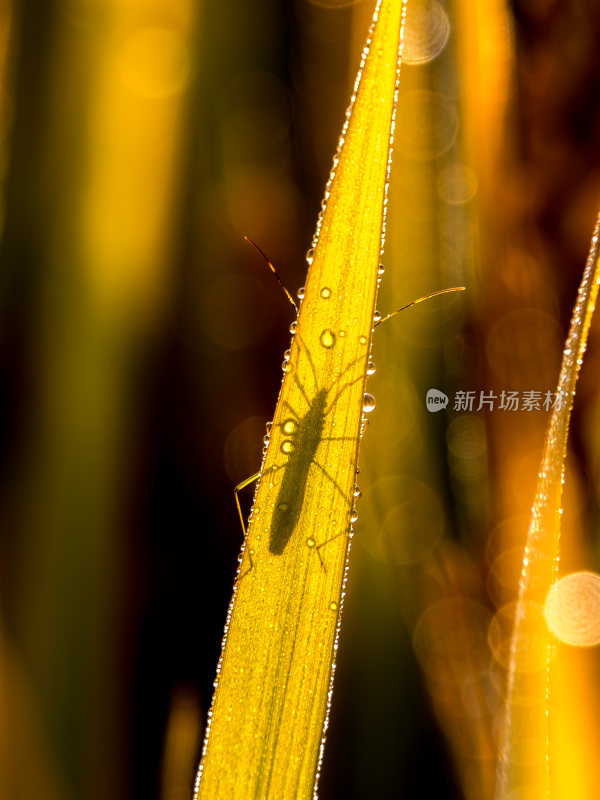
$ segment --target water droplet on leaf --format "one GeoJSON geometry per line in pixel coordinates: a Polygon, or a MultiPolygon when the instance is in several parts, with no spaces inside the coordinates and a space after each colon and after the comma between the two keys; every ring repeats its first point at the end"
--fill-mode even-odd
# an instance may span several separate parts
{"type": "Polygon", "coordinates": [[[325,329],[321,334],[320,338],[320,342],[322,346],[328,349],[332,348],[335,344],[336,340],[335,334],[329,329],[325,329]]]}
{"type": "Polygon", "coordinates": [[[375,399],[373,395],[365,392],[363,399],[363,412],[368,413],[373,411],[376,405],[375,399]]]}
{"type": "Polygon", "coordinates": [[[282,428],[283,432],[287,435],[291,435],[296,432],[297,428],[296,421],[292,419],[288,419],[284,421],[282,428]]]}

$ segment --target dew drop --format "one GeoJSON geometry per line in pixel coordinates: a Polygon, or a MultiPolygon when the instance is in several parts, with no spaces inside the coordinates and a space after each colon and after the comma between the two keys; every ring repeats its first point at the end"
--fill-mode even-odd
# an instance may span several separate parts
{"type": "Polygon", "coordinates": [[[288,454],[288,455],[292,453],[294,449],[294,447],[293,443],[289,440],[285,440],[281,445],[280,449],[284,454],[288,454]]]}
{"type": "Polygon", "coordinates": [[[309,265],[311,265],[314,259],[314,248],[310,248],[306,253],[306,260],[309,265]]]}
{"type": "Polygon", "coordinates": [[[331,290],[330,288],[325,286],[324,288],[323,286],[320,292],[321,297],[325,299],[329,299],[331,295],[331,290]]]}
{"type": "Polygon", "coordinates": [[[353,508],[352,513],[350,520],[351,523],[353,524],[357,521],[358,517],[357,509],[353,508]]]}
{"type": "Polygon", "coordinates": [[[268,432],[263,438],[263,443],[266,445],[268,445],[270,441],[270,435],[268,432]]]}
{"type": "Polygon", "coordinates": [[[359,339],[359,344],[364,345],[367,343],[367,338],[364,336],[360,336],[359,339]]]}
{"type": "Polygon", "coordinates": [[[269,435],[271,431],[273,426],[273,422],[272,421],[268,421],[266,424],[266,431],[267,435],[269,435]]]}
{"type": "Polygon", "coordinates": [[[370,361],[369,362],[367,368],[367,375],[370,376],[376,373],[376,368],[374,362],[370,361]]]}
{"type": "Polygon", "coordinates": [[[296,421],[290,418],[284,421],[282,428],[283,432],[287,435],[291,435],[295,433],[297,429],[296,421]]]}
{"type": "Polygon", "coordinates": [[[332,601],[329,605],[330,610],[335,611],[337,611],[338,606],[336,602],[334,601],[332,601]]]}
{"type": "Polygon", "coordinates": [[[334,333],[329,329],[325,329],[321,334],[320,338],[320,342],[323,347],[330,349],[334,346],[336,341],[336,337],[334,333]]]}
{"type": "Polygon", "coordinates": [[[355,483],[353,495],[355,499],[359,499],[362,495],[362,493],[357,483],[356,485],[355,483]]]}
{"type": "Polygon", "coordinates": [[[315,546],[315,542],[314,538],[310,537],[309,537],[306,542],[306,543],[309,548],[313,548],[315,546]]]}
{"type": "Polygon", "coordinates": [[[287,511],[289,507],[289,504],[286,502],[280,502],[277,507],[280,511],[287,511]]]}
{"type": "Polygon", "coordinates": [[[379,264],[378,271],[378,275],[381,276],[385,273],[385,268],[383,264],[379,264]]]}
{"type": "Polygon", "coordinates": [[[284,360],[282,363],[282,370],[285,374],[287,372],[289,364],[288,365],[288,361],[284,360]]]}
{"type": "Polygon", "coordinates": [[[293,336],[295,334],[297,326],[297,321],[295,320],[290,324],[289,329],[290,332],[293,336]]]}
{"type": "Polygon", "coordinates": [[[341,328],[338,335],[343,338],[346,334],[346,331],[342,329],[341,328]]]}
{"type": "Polygon", "coordinates": [[[373,324],[376,325],[381,321],[382,317],[381,313],[377,310],[374,312],[373,319],[373,324]]]}
{"type": "Polygon", "coordinates": [[[283,356],[284,360],[284,361],[288,362],[290,359],[291,354],[291,350],[289,349],[285,351],[283,356]]]}
{"type": "Polygon", "coordinates": [[[304,287],[300,287],[297,292],[297,295],[298,299],[302,301],[304,297],[305,293],[305,289],[304,287]]]}
{"type": "Polygon", "coordinates": [[[373,411],[376,405],[375,399],[373,395],[365,392],[363,399],[363,412],[368,413],[373,411]]]}

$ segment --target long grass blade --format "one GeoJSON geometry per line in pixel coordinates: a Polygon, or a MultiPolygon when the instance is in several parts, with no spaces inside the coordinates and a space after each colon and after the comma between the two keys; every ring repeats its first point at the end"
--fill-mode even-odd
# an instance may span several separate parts
{"type": "Polygon", "coordinates": [[[363,414],[365,384],[378,283],[378,270],[385,230],[385,210],[404,15],[403,0],[379,0],[334,163],[308,261],[310,266],[291,350],[264,457],[228,617],[214,695],[196,787],[195,798],[271,798],[296,800],[311,797],[316,790],[328,717],[354,510],[354,489],[363,414]]]}
{"type": "Polygon", "coordinates": [[[499,762],[496,800],[518,797],[534,800],[551,796],[552,787],[551,726],[551,684],[554,641],[545,619],[544,608],[548,594],[558,576],[562,490],[564,478],[568,429],[578,375],[585,350],[600,283],[599,239],[600,216],[594,232],[590,251],[573,314],[569,333],[566,341],[556,395],[558,401],[553,411],[547,432],[523,560],[518,599],[515,607],[506,703],[499,762]]]}

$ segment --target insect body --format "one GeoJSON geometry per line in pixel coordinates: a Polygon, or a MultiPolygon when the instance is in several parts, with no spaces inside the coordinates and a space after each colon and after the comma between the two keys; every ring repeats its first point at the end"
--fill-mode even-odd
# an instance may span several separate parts
{"type": "MultiPolygon", "coordinates": [[[[344,499],[350,510],[353,504],[333,477],[317,459],[318,448],[325,441],[356,440],[358,436],[323,437],[327,416],[345,390],[358,381],[364,380],[365,376],[362,372],[358,377],[342,384],[333,399],[329,402],[329,389],[319,384],[315,364],[308,349],[302,339],[298,338],[299,352],[305,354],[314,380],[315,391],[312,399],[294,371],[292,377],[308,408],[302,416],[289,405],[285,404],[290,415],[280,426],[285,437],[280,446],[281,452],[289,458],[282,467],[274,466],[243,481],[234,490],[236,503],[245,535],[246,529],[238,495],[239,490],[273,470],[281,468],[282,478],[272,515],[269,539],[269,552],[278,556],[283,554],[298,524],[303,507],[311,468],[317,467],[344,499]]],[[[377,325],[405,309],[436,295],[463,289],[463,286],[436,292],[414,301],[381,319],[375,320],[377,325]]],[[[268,258],[254,242],[245,237],[262,255],[297,312],[297,307],[268,258]]],[[[336,337],[328,329],[322,333],[321,344],[328,348],[332,347],[336,337]]],[[[324,565],[318,550],[332,538],[318,544],[311,538],[306,543],[317,550],[323,569],[324,565]]],[[[355,366],[360,356],[343,369],[338,379],[355,366]]],[[[247,550],[252,570],[252,549],[247,550]]]]}
{"type": "Polygon", "coordinates": [[[303,505],[309,471],[312,465],[317,463],[315,459],[317,451],[323,439],[323,430],[326,416],[327,398],[327,390],[323,388],[318,390],[307,411],[302,417],[290,418],[285,421],[282,426],[283,433],[291,437],[284,440],[281,446],[283,452],[289,454],[272,519],[269,547],[270,552],[277,555],[282,554],[298,522],[303,505]]]}
{"type": "MultiPolygon", "coordinates": [[[[291,376],[307,406],[306,412],[301,415],[286,403],[289,415],[280,425],[284,437],[280,447],[280,452],[288,458],[283,465],[270,467],[266,470],[253,476],[237,486],[235,490],[236,501],[243,528],[246,533],[238,495],[240,489],[261,477],[265,477],[270,471],[281,471],[282,477],[272,515],[269,539],[269,552],[276,556],[283,554],[298,524],[303,507],[311,468],[319,469],[331,485],[344,499],[350,509],[353,503],[334,478],[316,457],[321,443],[335,441],[356,441],[357,436],[324,436],[325,423],[329,414],[343,393],[356,382],[364,379],[362,372],[357,378],[343,382],[330,402],[329,397],[330,388],[320,387],[314,362],[308,349],[301,338],[297,336],[299,352],[304,353],[310,367],[315,387],[315,393],[310,398],[308,390],[299,379],[293,367],[291,376]]],[[[325,565],[320,555],[320,548],[341,534],[337,534],[318,544],[311,537],[307,541],[307,546],[315,548],[323,569],[325,565]]],[[[338,377],[340,378],[357,363],[358,358],[349,363],[338,377]]],[[[252,570],[252,551],[248,550],[250,566],[252,570]]]]}

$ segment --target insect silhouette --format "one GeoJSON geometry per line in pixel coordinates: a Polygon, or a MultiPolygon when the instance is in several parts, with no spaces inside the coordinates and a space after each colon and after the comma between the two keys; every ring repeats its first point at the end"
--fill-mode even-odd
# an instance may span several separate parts
{"type": "MultiPolygon", "coordinates": [[[[317,453],[321,444],[326,441],[356,440],[357,437],[324,437],[324,428],[327,417],[344,392],[351,386],[365,377],[363,373],[353,380],[347,381],[340,386],[333,398],[329,399],[331,388],[320,386],[315,365],[309,349],[297,334],[298,352],[306,356],[314,382],[315,390],[312,399],[298,377],[296,369],[292,366],[292,377],[306,404],[306,411],[301,415],[285,401],[285,406],[290,416],[280,424],[285,437],[280,448],[282,453],[288,456],[282,471],[283,475],[272,515],[269,539],[269,552],[276,556],[283,554],[298,524],[304,503],[310,470],[313,466],[320,470],[340,494],[351,510],[352,503],[334,478],[317,459],[317,453]]],[[[234,490],[236,503],[245,537],[247,532],[239,499],[239,491],[251,483],[266,475],[270,470],[264,470],[239,483],[234,490]]],[[[456,287],[435,292],[412,302],[377,321],[375,326],[391,318],[401,311],[436,295],[464,289],[464,287],[456,287]]],[[[273,265],[263,251],[250,238],[244,237],[260,253],[282,287],[288,299],[297,311],[297,307],[273,265]]],[[[322,547],[342,534],[338,533],[318,545],[312,538],[307,541],[308,546],[315,548],[323,570],[325,566],[320,553],[322,547]]],[[[349,363],[338,377],[339,381],[364,355],[349,363]]],[[[250,561],[249,571],[253,568],[252,553],[247,550],[250,561]]]]}
{"type": "MultiPolygon", "coordinates": [[[[282,423],[282,431],[287,437],[281,445],[282,452],[290,454],[285,468],[272,519],[269,546],[269,552],[281,556],[295,529],[303,506],[309,472],[313,465],[321,471],[351,507],[350,502],[339,485],[316,458],[319,447],[324,441],[353,441],[357,437],[323,437],[326,418],[345,390],[358,381],[363,380],[362,374],[353,381],[347,381],[339,389],[330,403],[328,387],[318,388],[318,381],[315,366],[309,350],[299,337],[300,350],[304,352],[309,363],[317,389],[311,401],[304,387],[294,371],[293,378],[307,405],[307,410],[301,417],[286,403],[287,409],[292,416],[282,423]]],[[[340,378],[355,364],[358,359],[351,362],[341,374],[340,378]]],[[[317,548],[317,553],[325,543],[324,541],[317,548]]]]}
{"type": "MultiPolygon", "coordinates": [[[[298,413],[286,402],[285,407],[290,415],[279,425],[285,437],[280,447],[281,452],[288,457],[282,469],[283,474],[271,520],[269,542],[269,552],[275,555],[282,555],[298,523],[304,502],[309,473],[312,467],[318,468],[350,507],[352,503],[334,478],[317,459],[317,451],[322,443],[328,441],[355,441],[356,437],[347,436],[333,437],[324,437],[324,428],[327,417],[346,389],[364,378],[363,374],[341,385],[331,401],[329,397],[331,390],[325,386],[320,388],[315,365],[309,350],[300,337],[296,335],[300,353],[306,356],[316,389],[312,399],[294,370],[292,376],[308,409],[302,414],[298,413]]],[[[238,493],[244,487],[270,471],[266,470],[245,480],[234,489],[236,501],[243,529],[246,534],[238,493]]],[[[308,546],[315,548],[324,569],[319,549],[336,537],[332,537],[317,546],[314,540],[308,539],[308,546]]],[[[338,377],[340,378],[357,363],[357,359],[350,362],[338,377]]]]}

